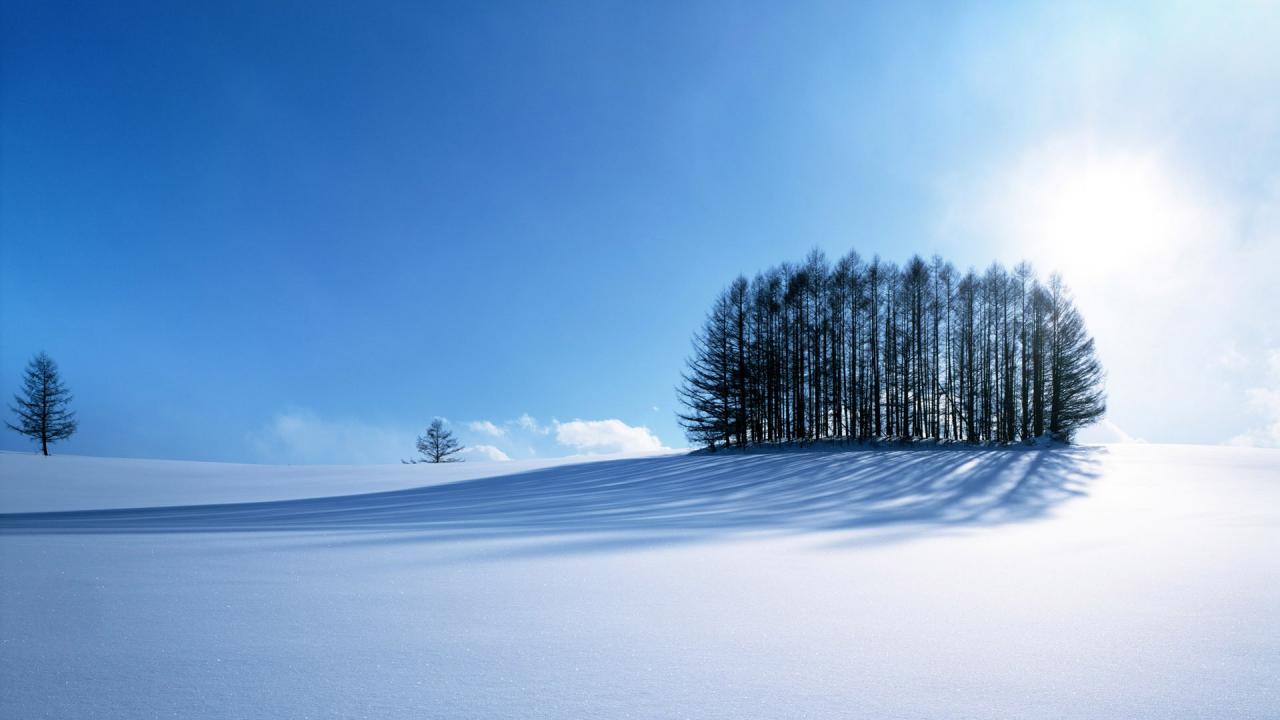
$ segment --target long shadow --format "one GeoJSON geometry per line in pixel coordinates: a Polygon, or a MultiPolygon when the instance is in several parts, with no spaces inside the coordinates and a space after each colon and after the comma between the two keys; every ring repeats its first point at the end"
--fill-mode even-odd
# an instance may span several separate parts
{"type": "Polygon", "coordinates": [[[1063,500],[1080,495],[1097,472],[1099,448],[999,449],[966,447],[962,449],[861,449],[817,452],[667,456],[580,464],[408,490],[334,497],[251,503],[40,513],[0,514],[0,534],[147,533],[193,533],[319,531],[392,536],[392,541],[423,542],[461,539],[583,537],[580,544],[601,546],[701,540],[730,534],[759,531],[802,532],[895,525],[927,527],[1010,522],[1042,516],[1063,500]]]}

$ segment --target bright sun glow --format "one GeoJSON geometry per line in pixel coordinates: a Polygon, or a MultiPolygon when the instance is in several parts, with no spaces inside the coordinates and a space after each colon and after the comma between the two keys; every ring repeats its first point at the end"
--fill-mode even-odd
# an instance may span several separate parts
{"type": "Polygon", "coordinates": [[[1093,152],[1070,152],[1060,149],[1037,156],[1021,168],[1011,192],[1014,212],[1011,236],[1039,266],[1061,271],[1074,286],[1104,281],[1144,266],[1174,261],[1184,254],[1204,227],[1205,214],[1155,156],[1118,153],[1103,155],[1093,152]]]}

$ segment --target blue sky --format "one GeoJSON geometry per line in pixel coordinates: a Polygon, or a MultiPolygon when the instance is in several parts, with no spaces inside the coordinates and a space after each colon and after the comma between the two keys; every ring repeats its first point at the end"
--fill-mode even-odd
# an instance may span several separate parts
{"type": "MultiPolygon", "coordinates": [[[[82,431],[60,450],[88,454],[266,462],[395,462],[433,415],[447,417],[467,442],[510,457],[685,444],[674,419],[674,389],[690,337],[715,293],[732,278],[820,248],[835,256],[853,248],[893,260],[937,252],[963,266],[1029,259],[1067,274],[1108,367],[1112,412],[1093,439],[1280,444],[1280,336],[1272,274],[1280,261],[1280,14],[1268,3],[1197,5],[874,4],[604,3],[475,4],[65,3],[4,3],[0,96],[0,391],[11,396],[27,358],[41,348],[56,358],[76,395],[82,431]]],[[[5,434],[0,449],[30,448],[19,435],[5,434]]]]}

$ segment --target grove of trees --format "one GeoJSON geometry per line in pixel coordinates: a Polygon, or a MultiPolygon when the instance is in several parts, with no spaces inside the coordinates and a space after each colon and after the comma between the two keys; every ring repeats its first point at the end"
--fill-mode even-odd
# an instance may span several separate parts
{"type": "Polygon", "coordinates": [[[980,274],[974,270],[963,273],[937,256],[927,261],[916,255],[901,267],[876,258],[866,261],[853,251],[832,265],[821,251],[813,250],[802,264],[782,264],[748,279],[740,276],[719,294],[696,337],[678,393],[685,408],[679,418],[691,441],[711,448],[824,439],[931,439],[976,442],[1026,442],[1042,436],[1069,442],[1078,429],[1100,418],[1105,410],[1103,372],[1082,319],[1060,277],[1054,274],[1043,284],[1025,261],[1010,271],[996,263],[980,274]]]}
{"type": "Polygon", "coordinates": [[[57,365],[46,353],[40,352],[30,360],[25,370],[22,391],[14,396],[14,403],[9,409],[16,414],[17,424],[5,422],[7,427],[40,443],[42,454],[48,457],[50,444],[70,437],[77,429],[75,413],[68,408],[72,395],[60,378],[57,365]]]}

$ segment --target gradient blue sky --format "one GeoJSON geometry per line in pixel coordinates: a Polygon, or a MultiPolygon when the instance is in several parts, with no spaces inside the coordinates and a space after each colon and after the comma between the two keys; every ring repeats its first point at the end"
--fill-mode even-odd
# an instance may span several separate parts
{"type": "MultiPolygon", "coordinates": [[[[32,352],[49,351],[76,393],[82,432],[59,449],[84,454],[269,462],[395,462],[432,415],[446,416],[467,441],[513,457],[685,443],[674,419],[674,389],[691,334],[717,290],[730,279],[820,247],[835,257],[851,248],[897,261],[937,252],[963,266],[1028,259],[1065,271],[1110,371],[1111,415],[1091,439],[1280,444],[1280,337],[1274,276],[1280,261],[1280,14],[1273,3],[1072,4],[638,3],[78,3],[5,1],[0,57],[0,392],[11,395],[32,352]]],[[[0,449],[30,449],[19,435],[5,433],[0,449]]]]}

